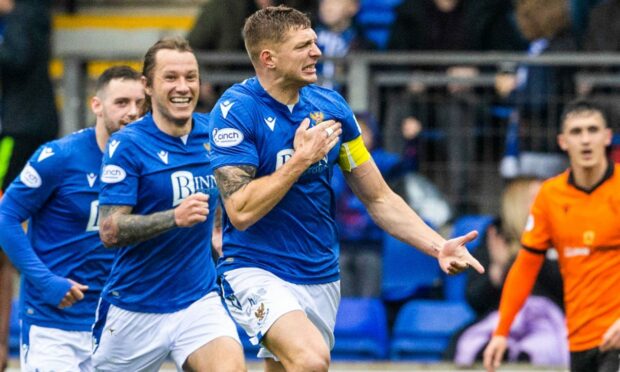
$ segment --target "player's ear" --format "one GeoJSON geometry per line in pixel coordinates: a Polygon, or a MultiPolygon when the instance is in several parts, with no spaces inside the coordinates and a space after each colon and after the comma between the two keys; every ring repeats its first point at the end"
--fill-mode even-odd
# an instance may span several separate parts
{"type": "Polygon", "coordinates": [[[103,104],[101,100],[98,96],[93,96],[91,100],[91,109],[95,115],[96,116],[100,116],[103,110],[103,104]]]}
{"type": "Polygon", "coordinates": [[[613,134],[611,129],[607,127],[606,127],[603,129],[605,134],[605,145],[606,147],[610,146],[612,142],[613,134]]]}
{"type": "Polygon", "coordinates": [[[563,133],[561,133],[557,135],[557,142],[559,146],[563,151],[567,151],[568,147],[566,141],[566,139],[563,133]]]}
{"type": "Polygon", "coordinates": [[[148,84],[147,78],[145,76],[141,76],[141,81],[145,91],[145,94],[149,96],[152,96],[152,89],[148,84]]]}
{"type": "Polygon", "coordinates": [[[275,55],[273,51],[269,49],[262,49],[259,55],[259,59],[261,63],[261,65],[268,69],[272,69],[275,68],[276,64],[276,59],[275,55]]]}

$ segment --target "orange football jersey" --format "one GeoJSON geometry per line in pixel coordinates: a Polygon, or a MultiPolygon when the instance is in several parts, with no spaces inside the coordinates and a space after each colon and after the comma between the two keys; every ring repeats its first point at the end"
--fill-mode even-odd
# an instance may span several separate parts
{"type": "Polygon", "coordinates": [[[534,202],[522,239],[523,246],[527,249],[540,252],[554,246],[559,253],[559,264],[564,283],[564,295],[570,350],[574,352],[593,348],[599,345],[605,332],[615,320],[620,318],[620,166],[611,164],[603,181],[591,191],[587,192],[576,187],[569,170],[545,182],[534,202]]]}

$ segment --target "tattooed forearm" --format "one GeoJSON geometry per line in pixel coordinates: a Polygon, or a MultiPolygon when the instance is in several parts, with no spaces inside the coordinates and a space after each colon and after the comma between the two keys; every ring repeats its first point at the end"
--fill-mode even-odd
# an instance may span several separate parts
{"type": "Polygon", "coordinates": [[[256,174],[256,167],[245,165],[239,166],[226,166],[219,168],[215,171],[215,175],[217,184],[223,199],[226,200],[234,193],[252,181],[256,174]]]}
{"type": "Polygon", "coordinates": [[[106,247],[120,247],[140,242],[154,237],[175,227],[174,209],[158,212],[148,215],[140,215],[130,214],[132,210],[130,206],[100,206],[99,210],[101,222],[100,227],[100,236],[102,241],[106,247]]]}

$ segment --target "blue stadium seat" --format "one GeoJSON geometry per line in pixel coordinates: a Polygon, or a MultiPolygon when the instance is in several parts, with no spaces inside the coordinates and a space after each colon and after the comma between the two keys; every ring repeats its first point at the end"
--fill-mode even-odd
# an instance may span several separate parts
{"type": "Polygon", "coordinates": [[[364,32],[367,38],[374,42],[381,51],[387,48],[391,27],[396,17],[395,11],[395,7],[400,4],[403,0],[362,0],[360,3],[360,10],[357,16],[357,21],[365,31],[364,32]]]}
{"type": "Polygon", "coordinates": [[[385,233],[383,243],[382,297],[387,301],[397,301],[406,300],[412,297],[421,290],[431,288],[437,284],[440,279],[440,275],[441,271],[436,259],[394,238],[385,233]]]}
{"type": "Polygon", "coordinates": [[[360,7],[363,9],[367,9],[380,8],[384,9],[389,8],[387,9],[392,9],[401,4],[403,0],[361,0],[360,3],[360,7]]]}
{"type": "Polygon", "coordinates": [[[388,334],[386,312],[385,307],[379,298],[342,298],[338,312],[335,327],[335,344],[331,354],[333,359],[363,360],[376,359],[386,359],[388,351],[388,334]]]}
{"type": "Polygon", "coordinates": [[[18,357],[20,349],[20,334],[19,311],[19,299],[14,299],[12,303],[10,318],[9,323],[9,338],[8,342],[9,350],[9,355],[13,357],[18,357]]]}
{"type": "Polygon", "coordinates": [[[375,44],[377,45],[378,49],[382,50],[386,49],[389,41],[390,32],[389,29],[383,28],[377,28],[375,29],[367,28],[366,33],[366,37],[375,44]]]}
{"type": "Polygon", "coordinates": [[[440,360],[453,334],[463,326],[473,320],[475,316],[472,310],[465,303],[435,300],[413,300],[404,305],[398,314],[395,322],[390,350],[391,360],[413,360],[423,362],[430,362],[440,360]]]}
{"type": "Polygon", "coordinates": [[[396,16],[394,12],[389,9],[376,9],[378,10],[364,12],[360,12],[357,17],[358,22],[362,25],[367,26],[390,26],[394,21],[396,16]]]}
{"type": "MultiPolygon", "coordinates": [[[[453,227],[452,237],[456,237],[467,233],[472,230],[477,230],[479,235],[476,239],[467,245],[470,252],[474,252],[485,238],[485,232],[493,220],[493,216],[487,215],[465,215],[455,220],[453,227]]],[[[465,292],[467,275],[461,274],[460,275],[444,276],[444,296],[446,300],[455,301],[461,301],[465,302],[465,292]]]]}

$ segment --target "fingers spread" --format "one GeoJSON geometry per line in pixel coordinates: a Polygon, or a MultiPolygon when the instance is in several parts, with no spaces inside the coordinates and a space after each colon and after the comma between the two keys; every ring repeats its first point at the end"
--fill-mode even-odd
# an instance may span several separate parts
{"type": "Polygon", "coordinates": [[[459,245],[464,245],[474,240],[478,237],[478,232],[475,230],[473,230],[458,238],[458,241],[459,245]]]}

